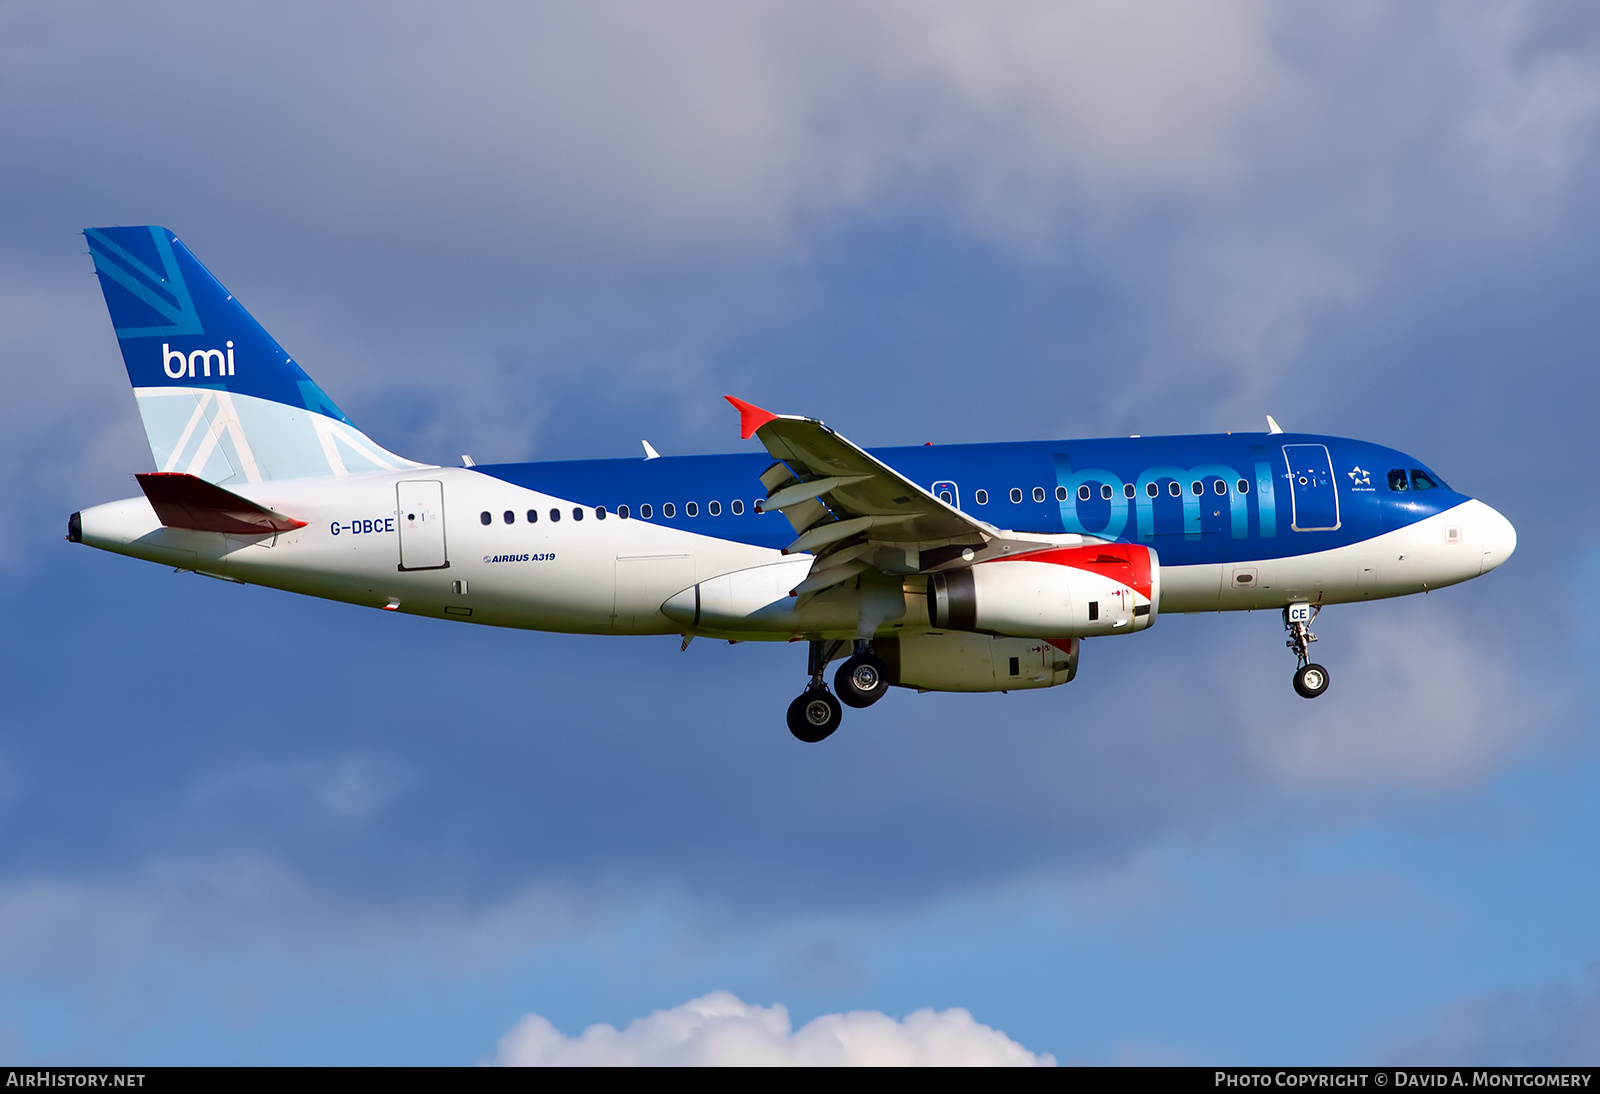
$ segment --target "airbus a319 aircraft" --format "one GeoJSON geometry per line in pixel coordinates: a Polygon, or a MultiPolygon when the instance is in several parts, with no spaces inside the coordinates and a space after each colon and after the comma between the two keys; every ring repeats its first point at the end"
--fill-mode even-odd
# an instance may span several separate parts
{"type": "Polygon", "coordinates": [[[1425,592],[1474,578],[1504,563],[1517,544],[1513,526],[1491,507],[1456,491],[1417,458],[1358,440],[1282,432],[1269,416],[1267,433],[951,445],[863,450],[816,419],[771,413],[734,397],[744,439],[756,438],[766,452],[674,457],[574,461],[444,467],[416,463],[391,453],[364,434],[169,230],[147,226],[89,229],[85,233],[158,470],[136,476],[144,494],[72,514],[70,540],[210,576],[443,620],[563,632],[808,643],[807,686],[788,708],[788,727],[801,741],[820,742],[840,726],[843,704],[866,708],[895,686],[934,691],[1007,691],[1064,685],[1076,676],[1081,639],[1137,634],[1165,613],[1281,608],[1298,694],[1313,699],[1328,688],[1328,670],[1310,660],[1311,623],[1323,606],[1425,592]],[[830,691],[825,670],[843,657],[830,691]]]}

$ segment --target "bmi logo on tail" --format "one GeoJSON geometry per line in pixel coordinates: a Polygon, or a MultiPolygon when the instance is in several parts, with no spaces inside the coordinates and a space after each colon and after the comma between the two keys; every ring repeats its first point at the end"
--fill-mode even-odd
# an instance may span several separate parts
{"type": "Polygon", "coordinates": [[[197,376],[197,364],[202,370],[205,377],[211,377],[212,362],[216,363],[218,376],[233,376],[235,371],[234,342],[230,339],[226,344],[226,353],[217,349],[194,350],[186,356],[182,351],[172,351],[168,343],[163,343],[163,368],[167,376],[172,379],[193,378],[197,376]]]}

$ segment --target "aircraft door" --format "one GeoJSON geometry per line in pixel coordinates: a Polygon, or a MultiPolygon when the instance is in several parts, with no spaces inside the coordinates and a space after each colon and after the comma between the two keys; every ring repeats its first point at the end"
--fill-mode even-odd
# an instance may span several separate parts
{"type": "Polygon", "coordinates": [[[404,571],[447,568],[449,564],[446,551],[442,482],[431,481],[401,481],[397,485],[399,543],[399,570],[404,571]]]}
{"type": "Polygon", "coordinates": [[[1288,468],[1292,502],[1292,529],[1296,531],[1337,530],[1340,526],[1339,501],[1330,457],[1326,446],[1318,444],[1283,445],[1283,450],[1288,468]]]}

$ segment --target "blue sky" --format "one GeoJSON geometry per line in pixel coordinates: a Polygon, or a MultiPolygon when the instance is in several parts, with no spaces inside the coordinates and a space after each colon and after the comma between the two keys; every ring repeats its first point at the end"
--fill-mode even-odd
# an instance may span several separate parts
{"type": "Polygon", "coordinates": [[[0,11],[0,358],[12,395],[0,408],[6,709],[0,754],[0,1055],[24,1062],[477,1062],[528,1013],[571,1036],[723,990],[806,1022],[825,1013],[961,1008],[1035,1052],[1095,1063],[1590,1062],[1600,1053],[1600,921],[1593,842],[1600,791],[1586,619],[1600,607],[1590,423],[1596,401],[1600,21],[1585,4],[963,5],[929,3],[423,6],[13,4],[0,11]],[[1517,524],[1518,555],[1489,578],[1422,598],[1327,611],[1318,629],[1333,688],[1313,705],[1295,698],[1275,616],[1164,617],[1149,634],[1086,644],[1078,680],[1043,695],[893,695],[820,748],[799,747],[781,723],[804,668],[796,649],[498,632],[432,623],[182,575],[62,542],[72,510],[128,495],[150,459],[79,230],[119,222],[171,226],[374,440],[417,460],[552,459],[740,450],[725,393],[825,420],[864,445],[1259,428],[1269,412],[1288,428],[1360,437],[1411,452],[1517,524]]]}

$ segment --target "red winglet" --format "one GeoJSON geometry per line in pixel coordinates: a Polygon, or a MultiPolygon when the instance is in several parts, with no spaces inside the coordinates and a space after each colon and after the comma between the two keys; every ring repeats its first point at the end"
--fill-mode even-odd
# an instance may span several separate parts
{"type": "Polygon", "coordinates": [[[755,406],[750,403],[732,396],[725,396],[726,400],[740,412],[741,420],[741,439],[750,439],[762,425],[779,417],[778,415],[755,406]]]}
{"type": "Polygon", "coordinates": [[[164,526],[196,530],[246,535],[283,532],[306,526],[306,522],[285,516],[190,474],[157,472],[141,474],[135,476],[164,526]]]}

